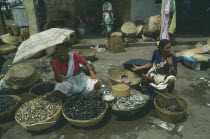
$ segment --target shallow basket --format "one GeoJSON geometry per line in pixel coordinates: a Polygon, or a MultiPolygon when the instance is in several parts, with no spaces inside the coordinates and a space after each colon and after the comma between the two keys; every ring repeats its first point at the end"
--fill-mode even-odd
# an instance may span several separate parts
{"type": "MultiPolygon", "coordinates": [[[[143,107],[147,104],[149,100],[149,96],[148,95],[144,95],[146,98],[146,103],[145,104],[139,105],[136,107],[134,109],[125,111],[126,110],[121,110],[117,107],[116,103],[112,105],[112,109],[113,113],[117,115],[117,116],[124,117],[129,117],[133,116],[141,110],[142,108],[143,107]]],[[[134,89],[130,89],[138,93],[143,95],[141,92],[134,89]]]]}
{"type": "Polygon", "coordinates": [[[88,120],[75,120],[71,119],[65,115],[67,114],[64,113],[64,109],[66,105],[66,104],[74,98],[77,96],[74,96],[72,97],[66,101],[64,105],[63,106],[62,113],[65,118],[73,125],[77,126],[78,127],[89,127],[95,125],[103,119],[106,113],[108,108],[108,105],[107,102],[104,110],[98,117],[88,120]]]}
{"type": "MultiPolygon", "coordinates": [[[[53,84],[55,85],[56,83],[56,81],[50,80],[49,81],[45,81],[34,85],[34,86],[30,88],[29,93],[31,95],[34,97],[38,97],[41,95],[36,94],[33,90],[38,87],[39,87],[44,84],[48,83],[53,84]]],[[[54,90],[50,90],[47,92],[45,93],[47,93],[54,90]]]]}
{"type": "Polygon", "coordinates": [[[61,114],[62,108],[62,102],[57,98],[55,98],[59,101],[60,105],[60,109],[51,117],[39,123],[34,124],[30,125],[25,125],[27,124],[21,123],[21,122],[17,120],[16,115],[19,110],[20,109],[26,105],[38,99],[42,98],[43,97],[40,97],[33,99],[25,103],[19,107],[15,114],[15,118],[16,122],[26,129],[26,130],[33,131],[38,131],[46,129],[54,125],[59,119],[61,114]]]}
{"type": "Polygon", "coordinates": [[[108,71],[108,77],[111,83],[114,85],[121,83],[122,82],[117,81],[121,79],[121,75],[125,75],[124,74],[129,76],[130,80],[130,83],[126,85],[128,85],[132,87],[138,85],[140,83],[141,79],[138,75],[128,70],[127,70],[120,68],[110,68],[108,71]]]}
{"type": "Polygon", "coordinates": [[[0,95],[3,96],[9,96],[19,101],[18,102],[18,103],[14,105],[14,106],[7,110],[0,113],[0,119],[2,119],[6,118],[6,117],[14,114],[14,113],[18,108],[21,104],[21,98],[15,95],[0,95]]]}
{"type": "Polygon", "coordinates": [[[92,49],[88,49],[90,50],[81,51],[77,53],[85,59],[88,60],[94,60],[96,55],[96,50],[92,49]]]}
{"type": "Polygon", "coordinates": [[[172,94],[171,94],[165,93],[167,94],[163,94],[170,97],[176,97],[178,102],[180,105],[180,107],[184,110],[181,112],[173,112],[165,110],[162,108],[158,106],[163,104],[164,104],[165,101],[163,101],[167,98],[163,99],[163,97],[159,96],[156,97],[154,101],[155,108],[156,112],[158,118],[166,122],[174,123],[178,122],[182,120],[186,117],[188,104],[187,103],[184,99],[176,95],[172,94]],[[162,101],[161,99],[162,97],[162,101]]]}

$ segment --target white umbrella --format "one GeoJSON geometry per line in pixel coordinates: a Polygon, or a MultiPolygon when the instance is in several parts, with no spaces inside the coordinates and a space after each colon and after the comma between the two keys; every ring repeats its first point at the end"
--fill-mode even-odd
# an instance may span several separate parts
{"type": "Polygon", "coordinates": [[[24,59],[26,59],[43,50],[50,47],[60,43],[64,42],[66,38],[70,36],[70,34],[74,33],[74,31],[65,29],[55,28],[51,28],[51,29],[35,34],[31,36],[30,37],[30,38],[23,42],[19,47],[16,53],[16,55],[14,59],[13,64],[18,62],[24,59]]]}

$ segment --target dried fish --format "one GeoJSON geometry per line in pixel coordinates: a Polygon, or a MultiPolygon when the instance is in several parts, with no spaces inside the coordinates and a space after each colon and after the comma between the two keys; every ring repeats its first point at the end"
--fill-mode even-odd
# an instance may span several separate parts
{"type": "Polygon", "coordinates": [[[16,116],[17,120],[21,122],[22,123],[29,125],[41,122],[49,118],[50,118],[60,109],[61,105],[60,106],[59,101],[51,102],[46,100],[42,98],[38,99],[36,99],[36,100],[30,103],[29,103],[17,111],[16,116]]]}
{"type": "Polygon", "coordinates": [[[134,109],[137,105],[141,105],[146,103],[146,97],[145,99],[144,95],[138,93],[132,90],[131,91],[131,95],[128,97],[118,97],[116,101],[116,104],[120,110],[130,110],[134,109]]]}
{"type": "Polygon", "coordinates": [[[0,113],[5,111],[8,110],[14,106],[18,103],[18,99],[17,101],[15,98],[8,96],[0,96],[0,113]]]}

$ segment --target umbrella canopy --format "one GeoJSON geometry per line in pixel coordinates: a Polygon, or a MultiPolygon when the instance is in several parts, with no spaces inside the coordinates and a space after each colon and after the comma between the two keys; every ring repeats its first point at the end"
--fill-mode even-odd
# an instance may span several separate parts
{"type": "Polygon", "coordinates": [[[50,29],[33,35],[28,39],[21,44],[18,49],[16,55],[14,59],[13,64],[18,62],[24,59],[26,59],[43,50],[50,47],[55,45],[64,42],[65,39],[70,36],[70,34],[74,33],[74,31],[65,29],[56,28],[52,28],[50,29]]]}

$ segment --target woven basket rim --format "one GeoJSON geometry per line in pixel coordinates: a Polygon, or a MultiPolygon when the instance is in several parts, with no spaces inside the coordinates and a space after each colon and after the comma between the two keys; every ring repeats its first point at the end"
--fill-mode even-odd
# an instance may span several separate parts
{"type": "Polygon", "coordinates": [[[18,102],[13,106],[9,109],[0,113],[0,117],[4,115],[5,114],[9,113],[17,106],[21,103],[21,98],[19,96],[15,95],[0,95],[1,96],[9,96],[17,100],[18,102]]]}
{"type": "Polygon", "coordinates": [[[131,86],[129,85],[133,86],[131,85],[136,85],[140,83],[141,79],[138,75],[133,72],[130,71],[122,68],[117,68],[116,67],[108,69],[108,73],[107,71],[108,77],[109,79],[115,81],[113,82],[118,82],[116,80],[111,77],[110,72],[113,70],[119,70],[117,69],[123,70],[132,74],[136,76],[137,77],[139,77],[135,79],[137,79],[137,83],[133,84],[135,83],[131,83],[132,79],[133,78],[128,77],[130,78],[130,83],[126,84],[127,85],[131,86]]]}
{"type": "MultiPolygon", "coordinates": [[[[37,123],[29,125],[25,124],[26,123],[22,123],[17,119],[16,115],[19,110],[26,105],[38,99],[44,98],[40,96],[41,97],[38,97],[34,99],[28,101],[21,105],[15,113],[15,121],[19,124],[24,127],[30,127],[38,125],[37,124],[37,123]]],[[[58,111],[51,117],[45,120],[40,122],[40,123],[44,123],[50,120],[54,119],[55,116],[56,118],[57,114],[58,116],[62,109],[62,103],[60,99],[56,98],[59,102],[60,107],[58,111]]]]}
{"type": "Polygon", "coordinates": [[[65,118],[69,121],[71,122],[75,122],[83,124],[87,124],[88,123],[96,120],[103,116],[104,116],[104,115],[106,112],[108,108],[108,104],[105,102],[104,102],[106,105],[104,110],[98,117],[90,119],[91,120],[74,120],[70,118],[67,116],[66,115],[64,111],[64,109],[68,102],[72,99],[76,97],[77,96],[74,96],[70,98],[64,103],[62,110],[62,113],[65,118]]]}
{"type": "MultiPolygon", "coordinates": [[[[184,111],[180,112],[174,112],[165,110],[157,105],[156,100],[157,102],[158,97],[159,97],[161,96],[157,96],[154,100],[154,103],[156,110],[164,112],[164,114],[172,114],[170,115],[182,114],[186,112],[187,111],[187,107],[184,111]]],[[[188,104],[185,99],[181,98],[180,96],[172,94],[175,96],[173,97],[178,97],[180,99],[184,102],[185,102],[185,103],[188,108],[188,104]]]]}
{"type": "Polygon", "coordinates": [[[56,84],[56,81],[54,80],[46,80],[48,81],[41,82],[34,85],[30,88],[29,93],[30,94],[35,97],[39,97],[40,96],[34,93],[32,93],[32,90],[36,87],[42,84],[46,83],[50,82],[48,83],[56,84]]]}
{"type": "Polygon", "coordinates": [[[9,34],[7,35],[3,37],[2,36],[2,41],[8,44],[10,44],[17,45],[19,42],[17,36],[13,36],[9,34]],[[16,39],[14,42],[14,37],[16,39]]]}

